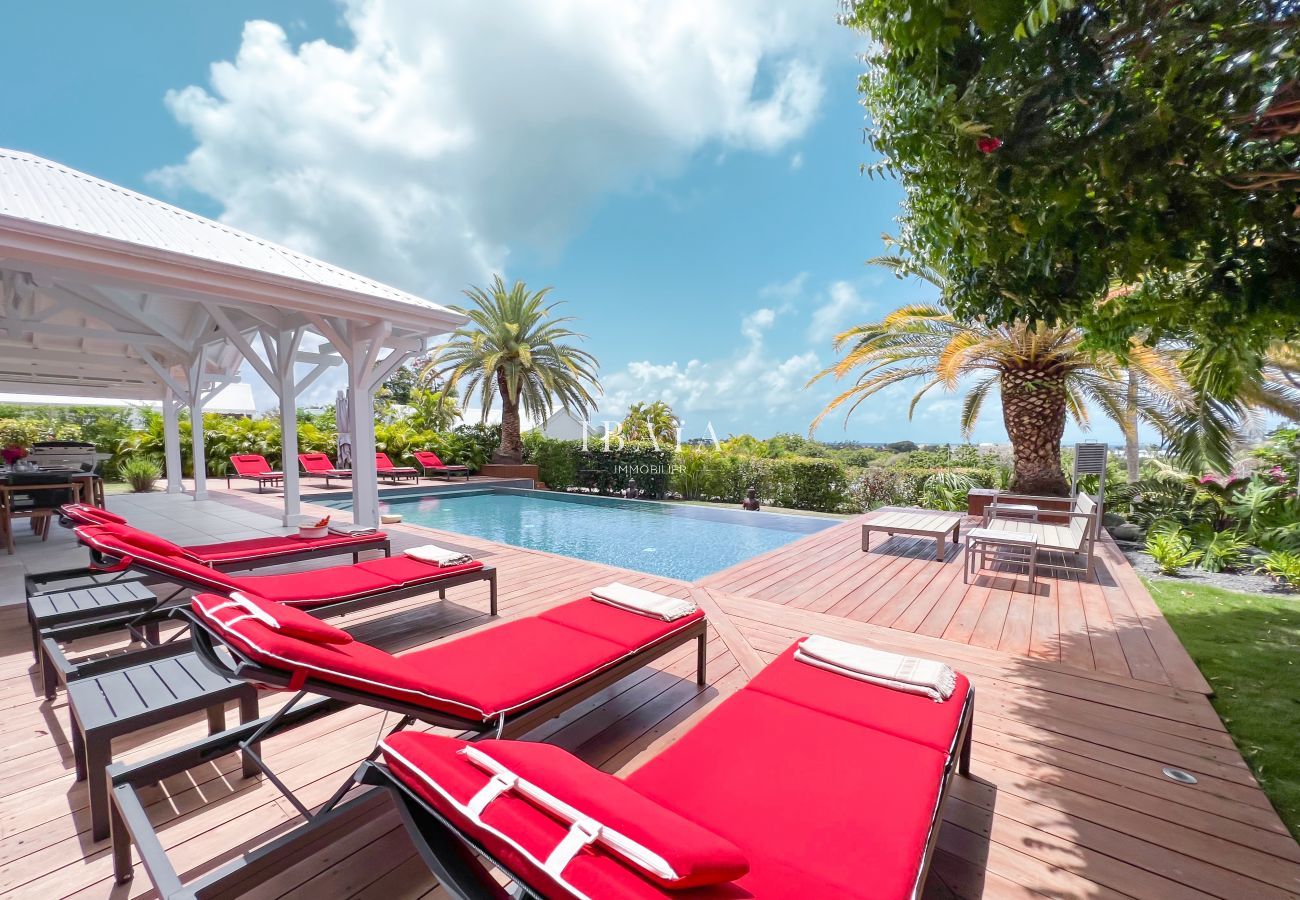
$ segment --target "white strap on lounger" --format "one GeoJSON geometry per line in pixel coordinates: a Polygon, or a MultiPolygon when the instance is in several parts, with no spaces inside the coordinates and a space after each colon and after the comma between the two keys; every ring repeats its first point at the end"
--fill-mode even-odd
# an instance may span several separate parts
{"type": "Polygon", "coordinates": [[[469,802],[467,808],[476,824],[485,825],[480,817],[485,807],[508,790],[513,790],[562,820],[571,823],[569,833],[549,854],[542,866],[548,874],[557,878],[582,848],[598,840],[635,865],[667,881],[677,881],[680,877],[662,857],[631,839],[595,820],[534,784],[522,778],[494,758],[471,746],[458,751],[478,767],[492,774],[492,778],[469,802]]]}

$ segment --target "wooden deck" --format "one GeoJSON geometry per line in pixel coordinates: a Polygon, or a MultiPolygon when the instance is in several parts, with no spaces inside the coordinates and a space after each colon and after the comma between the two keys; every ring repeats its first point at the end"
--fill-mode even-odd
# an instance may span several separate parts
{"type": "MultiPolygon", "coordinates": [[[[1283,827],[1201,691],[1123,672],[1053,654],[1009,653],[983,642],[945,637],[969,595],[978,591],[981,612],[1000,588],[988,584],[960,593],[960,567],[952,560],[912,591],[924,561],[910,551],[853,559],[867,574],[851,571],[841,541],[858,535],[849,523],[800,542],[803,551],[755,561],[696,586],[450,534],[433,538],[476,548],[499,568],[503,618],[532,613],[612,578],[698,600],[710,615],[709,685],[693,684],[693,646],[625,679],[529,736],[566,747],[611,772],[629,771],[667,745],[798,636],[816,632],[943,659],[969,676],[977,690],[973,779],[959,779],[949,802],[926,898],[1279,898],[1300,896],[1300,848],[1283,827]],[[791,567],[812,550],[841,565],[807,568],[802,585],[791,567]],[[1161,776],[1166,764],[1193,772],[1200,783],[1186,787],[1161,776]],[[896,625],[915,603],[929,606],[912,629],[896,625]],[[871,620],[895,600],[899,607],[886,626],[871,620]],[[906,580],[877,572],[882,565],[911,572],[906,580]],[[744,578],[752,590],[714,583],[744,578]],[[810,573],[829,569],[836,573],[813,581],[810,573]]],[[[84,789],[73,780],[63,698],[49,705],[37,698],[22,612],[0,609],[0,759],[0,895],[38,898],[147,896],[151,885],[142,870],[128,887],[114,888],[106,845],[89,842],[84,789]]],[[[443,897],[386,804],[313,835],[240,892],[249,897],[443,897]]],[[[224,758],[149,793],[150,811],[177,867],[191,876],[292,828],[299,819],[265,780],[241,778],[235,758],[224,758]]],[[[355,707],[268,741],[263,750],[291,786],[319,804],[351,773],[393,717],[355,707]]],[[[417,646],[488,622],[486,586],[453,589],[447,601],[413,599],[348,618],[361,635],[417,646]]],[[[205,725],[197,717],[178,729],[149,731],[119,748],[118,759],[140,759],[201,735],[205,725]]],[[[398,544],[430,540],[429,530],[402,527],[398,544]]],[[[1146,637],[1153,658],[1168,672],[1154,641],[1146,637]]],[[[1117,581],[1116,594],[1128,598],[1129,587],[1117,581]]]]}
{"type": "MultiPolygon", "coordinates": [[[[1109,535],[1100,542],[1095,581],[1081,581],[1077,575],[1056,577],[1056,570],[1041,571],[1032,594],[1024,573],[984,571],[964,585],[965,547],[948,546],[945,562],[935,560],[934,539],[874,533],[870,552],[861,551],[861,522],[870,516],[847,521],[702,579],[700,584],[791,608],[802,609],[1016,655],[1206,693],[1212,690],[1109,535]]],[[[1058,555],[1041,553],[1040,567],[1058,555]]]]}

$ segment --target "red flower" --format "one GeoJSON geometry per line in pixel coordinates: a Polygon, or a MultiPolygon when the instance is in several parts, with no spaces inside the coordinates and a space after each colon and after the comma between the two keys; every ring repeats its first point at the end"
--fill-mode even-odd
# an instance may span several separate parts
{"type": "Polygon", "coordinates": [[[978,149],[985,154],[989,154],[997,150],[1002,146],[1003,142],[1000,138],[991,136],[980,137],[977,143],[978,149]]]}

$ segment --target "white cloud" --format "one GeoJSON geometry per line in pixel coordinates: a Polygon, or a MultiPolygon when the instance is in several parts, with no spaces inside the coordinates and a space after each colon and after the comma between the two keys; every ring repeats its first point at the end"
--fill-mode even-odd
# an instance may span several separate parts
{"type": "Polygon", "coordinates": [[[791,157],[789,162],[790,170],[797,171],[803,167],[804,159],[802,152],[796,152],[791,157]]]}
{"type": "Polygon", "coordinates": [[[851,36],[835,25],[833,5],[726,0],[605,3],[598,0],[427,5],[413,0],[346,0],[342,16],[354,39],[343,48],[320,40],[293,46],[279,25],[249,21],[235,60],[213,64],[209,87],[190,86],[167,95],[167,106],[198,142],[184,161],[155,174],[163,184],[192,189],[217,199],[232,224],[441,300],[506,265],[511,247],[522,241],[546,250],[561,246],[604,195],[675,175],[699,150],[776,152],[806,132],[820,104],[828,42],[849,52],[851,36]]]}
{"type": "Polygon", "coordinates": [[[636,361],[602,379],[605,393],[599,418],[620,419],[631,402],[665,400],[684,421],[688,436],[702,433],[707,422],[713,422],[722,436],[731,428],[755,429],[762,416],[786,412],[808,406],[808,395],[802,390],[806,382],[822,366],[816,353],[811,351],[785,356],[771,352],[766,343],[767,334],[781,313],[765,306],[743,317],[739,328],[746,345],[736,354],[714,360],[691,359],[687,363],[636,361]]]}
{"type": "Polygon", "coordinates": [[[867,312],[869,308],[868,302],[861,297],[853,285],[845,281],[838,281],[831,284],[823,301],[813,312],[808,329],[808,338],[815,342],[824,342],[867,312]]]}

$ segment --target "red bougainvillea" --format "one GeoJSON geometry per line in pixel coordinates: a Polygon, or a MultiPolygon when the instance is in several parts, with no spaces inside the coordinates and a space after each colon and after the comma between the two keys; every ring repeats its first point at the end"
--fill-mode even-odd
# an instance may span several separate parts
{"type": "Polygon", "coordinates": [[[1001,147],[1003,142],[1000,138],[991,136],[980,137],[977,143],[978,149],[985,154],[989,154],[995,151],[1001,147]]]}

